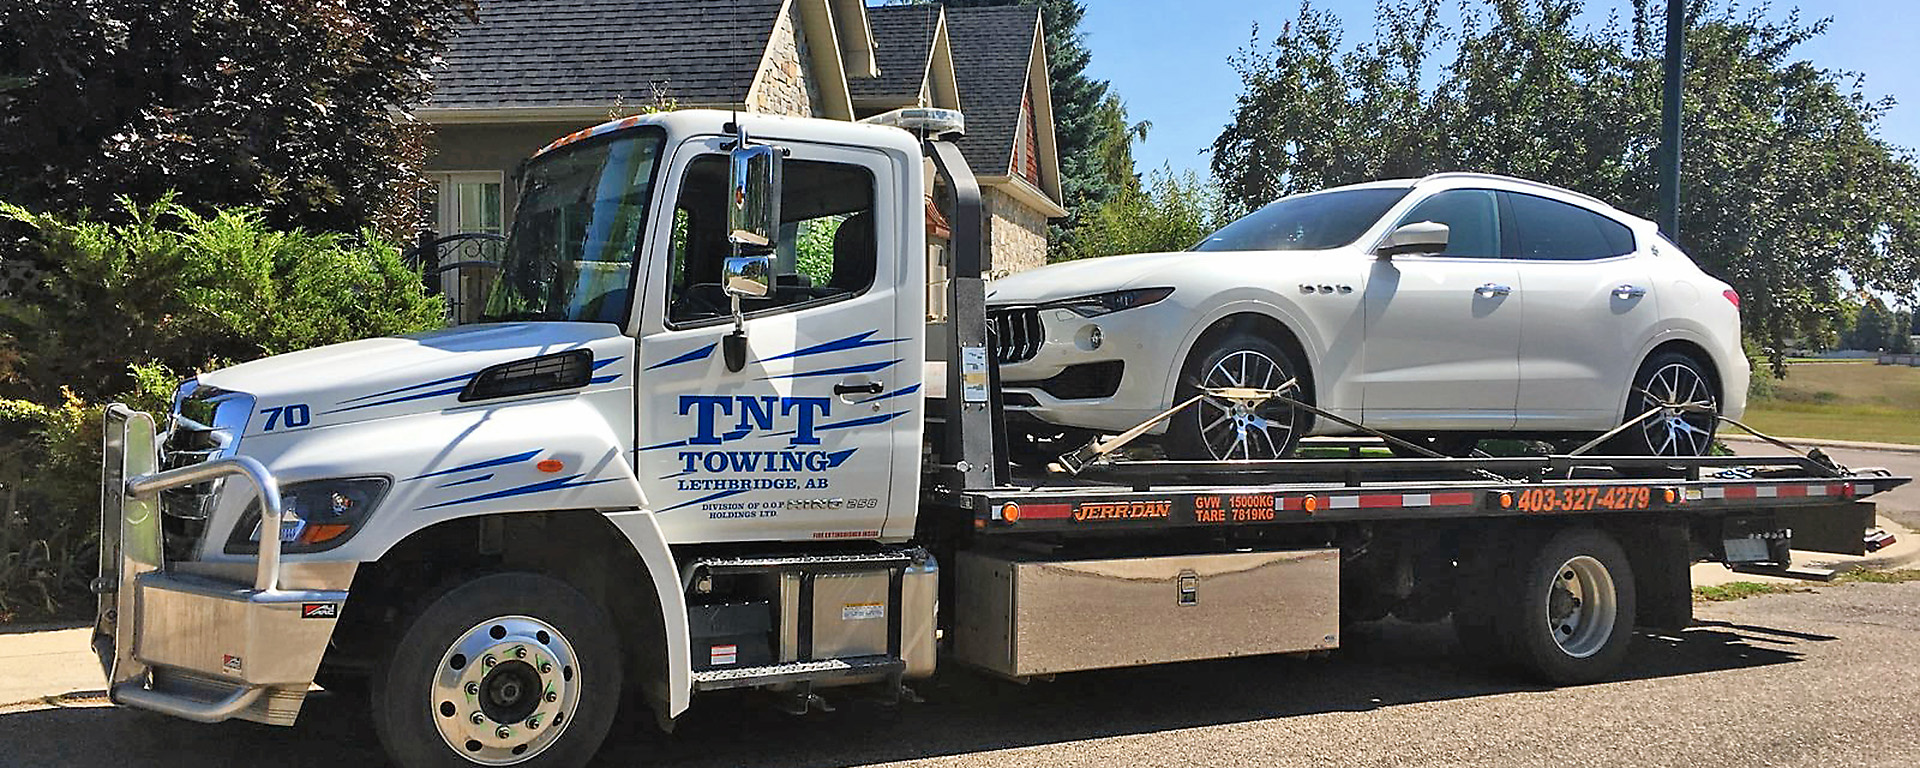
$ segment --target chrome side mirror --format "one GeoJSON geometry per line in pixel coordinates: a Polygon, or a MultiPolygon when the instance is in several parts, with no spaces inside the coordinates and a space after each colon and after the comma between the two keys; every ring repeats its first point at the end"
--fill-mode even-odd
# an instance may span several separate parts
{"type": "Polygon", "coordinates": [[[725,294],[736,301],[747,298],[764,298],[771,293],[773,259],[766,255],[727,257],[723,264],[722,287],[725,294]]]}
{"type": "Polygon", "coordinates": [[[740,140],[730,154],[728,217],[729,240],[738,255],[773,253],[779,247],[782,152],[779,148],[766,145],[746,146],[743,127],[740,140]]]}
{"type": "Polygon", "coordinates": [[[1402,225],[1394,230],[1375,250],[1375,255],[1384,258],[1406,254],[1437,254],[1446,251],[1449,242],[1450,232],[1448,225],[1429,221],[1421,221],[1402,225]]]}

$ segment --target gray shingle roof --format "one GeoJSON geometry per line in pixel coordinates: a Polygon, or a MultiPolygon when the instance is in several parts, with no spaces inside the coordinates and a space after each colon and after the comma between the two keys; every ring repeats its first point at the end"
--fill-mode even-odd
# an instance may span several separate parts
{"type": "Polygon", "coordinates": [[[1040,18],[1038,9],[1032,6],[953,8],[946,9],[949,38],[967,133],[958,145],[977,175],[1003,175],[1009,172],[1035,31],[1040,18]]]}
{"type": "Polygon", "coordinates": [[[868,8],[867,12],[875,43],[875,57],[880,70],[880,77],[869,79],[856,78],[849,81],[850,94],[855,98],[896,97],[911,100],[920,93],[939,20],[940,6],[931,4],[919,5],[885,6],[868,8]]]}
{"type": "Polygon", "coordinates": [[[742,103],[763,58],[782,0],[729,0],[725,2],[689,2],[685,0],[478,0],[478,23],[463,25],[450,43],[429,108],[481,108],[601,105],[621,98],[630,105],[651,101],[655,85],[683,105],[742,103]]]}

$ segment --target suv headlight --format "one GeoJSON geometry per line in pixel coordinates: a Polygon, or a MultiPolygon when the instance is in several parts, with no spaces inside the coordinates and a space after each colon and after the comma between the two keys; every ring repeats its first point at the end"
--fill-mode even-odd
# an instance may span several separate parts
{"type": "Polygon", "coordinates": [[[1084,317],[1093,317],[1156,303],[1168,297],[1174,289],[1169,287],[1116,291],[1063,300],[1045,304],[1041,308],[1063,308],[1071,310],[1084,317]]]}
{"type": "MultiPolygon", "coordinates": [[[[285,485],[280,490],[283,509],[279,529],[283,553],[289,554],[324,551],[344,544],[366,520],[388,489],[389,481],[383,476],[318,480],[285,485]]],[[[246,510],[230,536],[224,551],[230,554],[257,553],[261,532],[260,507],[257,498],[246,510]]]]}

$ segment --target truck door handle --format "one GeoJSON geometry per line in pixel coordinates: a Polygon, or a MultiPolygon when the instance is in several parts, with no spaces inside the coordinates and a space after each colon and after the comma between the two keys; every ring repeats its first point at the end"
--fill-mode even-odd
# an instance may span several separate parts
{"type": "Polygon", "coordinates": [[[1628,299],[1642,297],[1647,293],[1647,289],[1631,284],[1621,284],[1614,289],[1613,293],[1617,298],[1624,299],[1628,299]]]}
{"type": "Polygon", "coordinates": [[[877,381],[869,381],[861,384],[850,384],[846,383],[836,384],[833,389],[835,396],[846,397],[858,394],[877,395],[883,391],[884,385],[877,381]]]}
{"type": "Polygon", "coordinates": [[[1475,289],[1476,296],[1483,298],[1490,298],[1501,297],[1509,295],[1512,291],[1510,286],[1502,284],[1491,283],[1487,283],[1475,289]]]}

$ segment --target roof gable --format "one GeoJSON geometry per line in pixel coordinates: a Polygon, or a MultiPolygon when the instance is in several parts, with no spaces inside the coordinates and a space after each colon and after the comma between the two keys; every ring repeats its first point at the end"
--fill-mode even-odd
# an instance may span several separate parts
{"type": "Polygon", "coordinates": [[[644,103],[656,92],[685,105],[740,103],[752,84],[784,0],[732,0],[722,3],[675,0],[477,0],[477,22],[461,25],[449,43],[428,109],[477,109],[607,105],[615,102],[644,103]]]}
{"type": "Polygon", "coordinates": [[[850,87],[856,99],[872,97],[903,97],[909,99],[917,97],[924,83],[930,58],[941,21],[941,7],[935,4],[883,6],[867,9],[876,46],[877,78],[850,81],[850,87]]]}
{"type": "Polygon", "coordinates": [[[981,175],[1003,175],[1008,173],[1030,66],[1030,58],[1040,18],[1038,8],[1027,6],[947,8],[948,30],[967,133],[959,144],[969,164],[981,175]]]}

